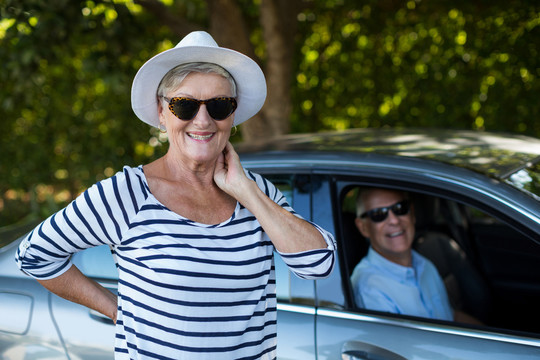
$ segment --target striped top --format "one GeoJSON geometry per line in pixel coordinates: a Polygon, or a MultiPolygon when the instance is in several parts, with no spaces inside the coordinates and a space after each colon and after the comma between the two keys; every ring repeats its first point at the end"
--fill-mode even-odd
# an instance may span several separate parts
{"type": "MultiPolygon", "coordinates": [[[[92,186],[64,209],[53,215],[33,230],[22,242],[16,254],[16,260],[21,270],[38,279],[53,278],[70,269],[70,254],[90,247],[106,244],[110,246],[119,271],[118,296],[118,312],[116,328],[115,359],[272,359],[276,357],[276,329],[277,307],[273,258],[274,247],[257,220],[248,210],[238,203],[232,217],[218,225],[205,225],[182,217],[166,208],[151,194],[142,167],[126,167],[114,176],[92,186]]],[[[333,267],[335,247],[334,240],[329,233],[315,225],[327,242],[327,248],[292,254],[280,254],[291,270],[301,278],[312,279],[328,276],[333,267]]],[[[246,171],[247,175],[256,182],[261,190],[275,202],[297,216],[277,188],[271,183],[259,175],[246,171]]]]}

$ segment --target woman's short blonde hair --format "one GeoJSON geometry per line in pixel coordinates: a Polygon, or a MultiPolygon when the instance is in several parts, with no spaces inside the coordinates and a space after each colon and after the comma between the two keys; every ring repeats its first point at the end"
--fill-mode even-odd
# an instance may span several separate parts
{"type": "Polygon", "coordinates": [[[236,97],[237,93],[236,88],[236,84],[233,77],[225,69],[218,65],[212,63],[198,62],[192,62],[179,65],[170,70],[162,79],[157,89],[157,94],[158,100],[170,92],[177,89],[185,78],[192,72],[205,73],[211,73],[223,76],[225,78],[229,81],[231,87],[232,97],[236,97]]]}

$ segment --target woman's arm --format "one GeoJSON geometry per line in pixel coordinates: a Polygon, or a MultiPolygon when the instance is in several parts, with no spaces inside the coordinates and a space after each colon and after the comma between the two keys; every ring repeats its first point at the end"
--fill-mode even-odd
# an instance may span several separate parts
{"type": "Polygon", "coordinates": [[[80,304],[97,311],[110,318],[116,324],[117,308],[117,296],[96,282],[90,279],[80,272],[76,266],[71,266],[71,268],[56,278],[45,280],[38,280],[41,284],[50,291],[65,299],[80,304]]]}
{"type": "Polygon", "coordinates": [[[274,202],[261,191],[255,182],[247,178],[242,167],[238,156],[230,143],[228,143],[216,166],[214,177],[216,184],[224,191],[233,197],[253,213],[279,252],[284,253],[295,253],[310,250],[326,248],[328,246],[320,232],[310,223],[297,217],[274,202]]]}

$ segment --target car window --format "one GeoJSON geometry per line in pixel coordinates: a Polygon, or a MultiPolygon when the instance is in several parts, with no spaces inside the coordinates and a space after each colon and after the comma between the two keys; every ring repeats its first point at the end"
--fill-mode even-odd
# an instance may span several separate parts
{"type": "MultiPolygon", "coordinates": [[[[540,314],[536,306],[540,300],[540,272],[537,265],[540,261],[540,245],[517,231],[500,219],[494,218],[481,209],[449,199],[448,193],[443,197],[417,192],[410,192],[412,201],[415,205],[416,221],[416,234],[413,248],[419,253],[433,263],[442,279],[452,308],[473,316],[487,326],[506,329],[532,332],[540,334],[539,322],[532,320],[540,314]]],[[[340,226],[343,250],[341,253],[345,287],[349,287],[351,307],[357,311],[364,311],[363,304],[356,304],[349,279],[355,267],[367,253],[369,246],[369,239],[365,239],[354,226],[355,210],[355,201],[359,186],[350,186],[343,189],[340,198],[341,203],[340,226]]]]}
{"type": "MultiPolygon", "coordinates": [[[[312,305],[314,302],[314,281],[301,279],[293,274],[279,255],[277,253],[274,258],[276,281],[276,294],[279,301],[283,303],[293,303],[305,305],[312,305]]],[[[263,175],[274,184],[282,193],[286,197],[289,204],[302,216],[306,219],[310,220],[311,215],[310,211],[311,191],[311,181],[309,175],[271,174],[263,175]]]]}
{"type": "Polygon", "coordinates": [[[116,280],[118,279],[118,272],[109,246],[105,245],[99,246],[87,249],[74,254],[72,258],[73,263],[87,276],[95,279],[116,280]]]}
{"type": "Polygon", "coordinates": [[[532,239],[525,236],[499,219],[493,217],[474,208],[466,206],[463,211],[467,214],[467,231],[471,249],[478,255],[476,263],[483,276],[487,279],[490,289],[491,300],[488,304],[491,312],[489,324],[498,327],[532,332],[540,334],[540,326],[537,320],[540,315],[538,304],[540,300],[540,271],[538,267],[540,263],[540,245],[532,239]]]}
{"type": "MultiPolygon", "coordinates": [[[[276,293],[278,300],[282,301],[289,302],[291,298],[291,273],[287,266],[279,255],[275,254],[274,258],[276,279],[276,293]]],[[[274,175],[274,176],[267,177],[280,191],[286,198],[289,204],[294,207],[294,198],[292,182],[292,178],[289,176],[274,175]]]]}

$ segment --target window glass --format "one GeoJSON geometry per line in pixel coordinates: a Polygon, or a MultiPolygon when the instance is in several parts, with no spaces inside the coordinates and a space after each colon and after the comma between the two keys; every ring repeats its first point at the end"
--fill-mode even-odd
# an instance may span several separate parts
{"type": "MultiPolygon", "coordinates": [[[[280,254],[275,253],[274,260],[276,280],[276,293],[278,300],[288,302],[291,298],[291,273],[287,266],[279,255],[280,254]]],[[[294,202],[292,182],[290,177],[278,176],[272,176],[274,177],[269,176],[265,177],[269,180],[277,187],[286,198],[290,206],[294,206],[294,202]]]]}
{"type": "MultiPolygon", "coordinates": [[[[452,200],[452,194],[445,192],[443,197],[416,191],[408,193],[414,205],[415,223],[415,237],[412,247],[415,251],[434,265],[443,283],[443,296],[447,297],[454,314],[465,314],[473,318],[466,321],[495,328],[540,333],[540,325],[532,319],[531,314],[538,314],[537,305],[540,300],[540,294],[537,290],[540,285],[540,273],[537,268],[540,261],[540,245],[531,238],[524,235],[503,220],[487,214],[494,213],[490,209],[470,206],[462,202],[463,198],[456,195],[460,202],[452,200]]],[[[340,187],[342,247],[343,271],[345,281],[349,279],[355,267],[365,255],[370,241],[366,239],[365,249],[358,249],[358,234],[351,224],[355,215],[355,197],[360,186],[345,183],[340,187]]],[[[353,304],[359,312],[364,312],[362,304],[353,304]]],[[[500,211],[504,204],[499,204],[496,210],[500,211]]],[[[434,317],[415,315],[429,319],[434,317]]],[[[353,287],[352,283],[346,285],[353,287]]]]}
{"type": "Polygon", "coordinates": [[[289,204],[289,205],[293,206],[294,201],[292,187],[290,183],[285,183],[282,182],[278,183],[274,183],[275,185],[281,192],[286,198],[289,204]]]}
{"type": "Polygon", "coordinates": [[[289,301],[291,298],[291,291],[290,287],[291,279],[291,273],[287,266],[282,259],[278,254],[274,254],[276,281],[276,293],[278,300],[285,301],[289,301]]]}
{"type": "MultiPolygon", "coordinates": [[[[314,281],[301,279],[291,272],[281,257],[277,253],[274,259],[276,279],[276,286],[277,298],[282,302],[287,302],[306,305],[314,305],[314,281]]],[[[312,178],[309,174],[293,175],[281,175],[271,174],[264,176],[269,180],[282,192],[287,199],[288,203],[293,207],[295,211],[307,220],[311,220],[311,195],[314,184],[312,178]]]]}
{"type": "MultiPolygon", "coordinates": [[[[336,232],[335,222],[337,209],[334,205],[334,200],[332,194],[333,188],[331,185],[332,178],[327,176],[319,175],[315,176],[312,196],[313,208],[313,221],[334,235],[337,243],[338,253],[342,253],[341,248],[340,233],[336,232]]],[[[341,260],[339,254],[335,259],[335,266],[329,277],[317,280],[316,287],[318,306],[336,309],[344,309],[346,301],[344,291],[348,290],[342,286],[341,260]]]]}
{"type": "Polygon", "coordinates": [[[534,320],[535,314],[539,314],[538,310],[540,281],[540,272],[537,267],[540,262],[540,245],[532,239],[524,235],[502,221],[471,207],[466,207],[465,211],[468,215],[468,224],[467,230],[469,246],[477,255],[477,260],[474,265],[486,280],[489,287],[489,297],[481,305],[489,315],[484,322],[488,325],[507,329],[540,333],[540,324],[534,320]]]}
{"type": "Polygon", "coordinates": [[[465,210],[468,214],[468,219],[470,223],[479,224],[489,225],[502,224],[501,221],[478,209],[473,207],[466,207],[465,210]]]}
{"type": "Polygon", "coordinates": [[[358,187],[356,187],[346,192],[343,198],[342,207],[343,212],[356,213],[356,199],[358,191],[358,187]]]}
{"type": "Polygon", "coordinates": [[[102,245],[81,251],[73,255],[72,261],[86,276],[98,279],[117,280],[118,278],[118,272],[113,258],[109,246],[105,245],[102,245]]]}

